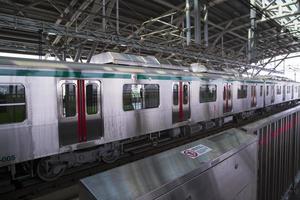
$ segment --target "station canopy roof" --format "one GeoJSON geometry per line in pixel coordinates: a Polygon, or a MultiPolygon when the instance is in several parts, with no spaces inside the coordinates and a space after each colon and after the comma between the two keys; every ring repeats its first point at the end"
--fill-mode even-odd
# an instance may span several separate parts
{"type": "Polygon", "coordinates": [[[186,24],[186,0],[181,0],[4,0],[0,0],[0,51],[5,52],[53,56],[63,60],[66,56],[76,61],[91,59],[92,55],[107,51],[145,55],[152,55],[158,58],[169,59],[174,59],[188,65],[194,62],[208,63],[215,65],[236,67],[240,72],[252,67],[260,68],[259,65],[248,65],[248,36],[251,25],[250,20],[250,10],[255,11],[255,51],[252,61],[255,63],[260,60],[300,51],[299,32],[299,24],[300,14],[297,0],[206,0],[199,1],[199,7],[201,19],[201,39],[200,44],[195,42],[195,34],[196,12],[194,8],[194,0],[190,0],[191,26],[191,43],[188,47],[186,40],[187,31],[186,24]],[[207,30],[208,46],[205,45],[204,34],[205,28],[205,6],[207,10],[207,30]]]}

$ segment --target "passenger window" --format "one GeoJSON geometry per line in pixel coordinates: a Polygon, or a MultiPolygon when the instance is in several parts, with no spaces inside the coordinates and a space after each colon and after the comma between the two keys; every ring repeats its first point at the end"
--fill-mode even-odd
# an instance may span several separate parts
{"type": "Polygon", "coordinates": [[[266,92],[266,96],[269,96],[269,87],[268,85],[266,89],[267,91],[266,92]]]}
{"type": "Polygon", "coordinates": [[[88,115],[98,114],[98,97],[99,96],[98,91],[98,85],[96,84],[88,84],[86,87],[86,111],[88,115]]]}
{"type": "Polygon", "coordinates": [[[290,86],[287,86],[287,94],[291,93],[290,92],[290,86]]]}
{"type": "Polygon", "coordinates": [[[62,115],[65,117],[74,117],[76,114],[76,88],[75,84],[69,83],[67,83],[62,85],[62,95],[63,107],[63,111],[62,115]]]}
{"type": "Polygon", "coordinates": [[[159,106],[159,85],[155,84],[144,84],[146,85],[138,84],[125,84],[123,87],[123,107],[124,111],[136,110],[150,108],[154,108],[159,106]]]}
{"type": "Polygon", "coordinates": [[[280,95],[281,93],[281,86],[277,86],[277,95],[280,95]]]}
{"type": "Polygon", "coordinates": [[[217,86],[215,85],[201,85],[200,88],[200,103],[213,102],[217,101],[216,100],[216,94],[217,86]]]}
{"type": "Polygon", "coordinates": [[[263,86],[260,86],[260,96],[263,96],[263,86]]]}
{"type": "Polygon", "coordinates": [[[157,84],[146,84],[144,85],[145,93],[145,108],[154,108],[159,107],[160,102],[159,89],[159,85],[157,84]]]}
{"type": "Polygon", "coordinates": [[[26,111],[25,92],[25,88],[23,85],[19,84],[0,84],[0,124],[5,124],[21,122],[25,120],[26,118],[26,111]]]}
{"type": "Polygon", "coordinates": [[[188,104],[188,85],[184,85],[183,88],[183,104],[188,104]]]}
{"type": "Polygon", "coordinates": [[[173,87],[173,105],[178,105],[178,84],[174,84],[173,87]]]}
{"type": "Polygon", "coordinates": [[[247,85],[240,85],[238,89],[238,99],[246,98],[247,96],[247,85]]]}

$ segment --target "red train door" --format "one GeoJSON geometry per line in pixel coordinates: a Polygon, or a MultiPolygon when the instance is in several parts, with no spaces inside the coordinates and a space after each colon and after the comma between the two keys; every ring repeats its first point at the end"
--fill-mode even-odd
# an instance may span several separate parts
{"type": "Polygon", "coordinates": [[[59,131],[59,138],[60,146],[63,146],[80,142],[83,142],[100,138],[102,135],[102,123],[100,105],[100,81],[80,80],[63,80],[65,81],[60,81],[58,89],[59,121],[58,125],[59,131]]]}
{"type": "Polygon", "coordinates": [[[190,118],[190,86],[189,82],[185,82],[179,81],[181,82],[174,82],[173,85],[173,96],[172,115],[172,122],[175,123],[186,121],[190,118]]]}
{"type": "Polygon", "coordinates": [[[223,95],[223,113],[233,112],[232,111],[232,84],[228,83],[226,83],[224,84],[223,95]]]}

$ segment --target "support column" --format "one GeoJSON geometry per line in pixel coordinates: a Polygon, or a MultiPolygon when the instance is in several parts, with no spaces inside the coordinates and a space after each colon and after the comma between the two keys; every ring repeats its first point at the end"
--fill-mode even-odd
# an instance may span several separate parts
{"type": "Polygon", "coordinates": [[[120,34],[119,31],[119,0],[116,0],[116,31],[118,35],[120,34]]]}
{"type": "Polygon", "coordinates": [[[43,50],[43,31],[41,30],[38,31],[39,37],[39,43],[38,50],[39,60],[42,60],[43,50]]]}
{"type": "Polygon", "coordinates": [[[105,3],[106,5],[106,0],[102,0],[102,29],[104,33],[106,30],[106,8],[105,3]]]}
{"type": "Polygon", "coordinates": [[[208,6],[206,1],[203,7],[204,17],[204,41],[205,47],[208,47],[209,43],[208,45],[208,6]]]}
{"type": "Polygon", "coordinates": [[[74,58],[74,62],[78,62],[81,57],[82,47],[81,45],[76,51],[74,58]]]}
{"type": "Polygon", "coordinates": [[[190,15],[190,4],[189,0],[186,0],[186,9],[185,7],[186,13],[186,38],[187,46],[189,46],[191,41],[191,30],[190,15]]]}
{"type": "Polygon", "coordinates": [[[194,0],[194,28],[195,26],[194,30],[195,42],[197,44],[201,44],[201,11],[200,4],[199,0],[194,0]]]}
{"type": "Polygon", "coordinates": [[[251,24],[249,29],[248,30],[248,62],[251,63],[255,57],[256,55],[256,44],[255,40],[256,24],[256,11],[254,7],[252,7],[256,5],[256,3],[255,5],[256,0],[250,0],[251,5],[250,12],[250,24],[251,24]]]}
{"type": "Polygon", "coordinates": [[[224,43],[223,36],[222,34],[221,41],[221,45],[222,57],[224,56],[224,43]]]}
{"type": "Polygon", "coordinates": [[[65,61],[66,61],[66,59],[67,55],[65,54],[67,54],[65,49],[64,51],[63,49],[63,51],[62,54],[63,52],[62,56],[62,60],[65,61]]]}

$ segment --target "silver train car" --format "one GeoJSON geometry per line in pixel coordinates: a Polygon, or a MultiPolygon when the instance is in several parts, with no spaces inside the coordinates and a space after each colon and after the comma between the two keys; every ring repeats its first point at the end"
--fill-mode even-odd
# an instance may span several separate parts
{"type": "Polygon", "coordinates": [[[115,64],[87,64],[5,58],[0,58],[0,167],[6,167],[11,173],[13,178],[19,178],[18,170],[28,168],[30,173],[34,169],[39,177],[45,180],[51,180],[62,174],[66,168],[98,160],[112,162],[117,159],[122,152],[122,141],[147,135],[154,140],[164,131],[174,136],[200,130],[214,126],[220,126],[235,117],[242,118],[247,116],[258,110],[287,103],[296,103],[300,98],[300,84],[296,82],[267,79],[251,79],[213,73],[200,73],[177,69],[147,66],[143,68],[141,62],[134,66],[129,66],[126,62],[115,64]]]}

